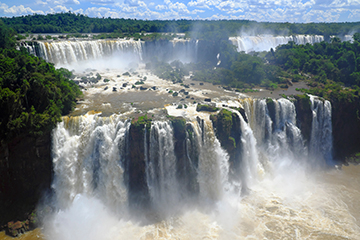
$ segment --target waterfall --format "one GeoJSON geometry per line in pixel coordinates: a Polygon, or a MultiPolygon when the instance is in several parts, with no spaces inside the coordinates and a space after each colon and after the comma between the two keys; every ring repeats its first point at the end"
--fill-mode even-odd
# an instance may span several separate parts
{"type": "Polygon", "coordinates": [[[184,129],[183,140],[177,139],[171,121],[153,121],[151,125],[143,128],[142,139],[133,138],[142,133],[133,132],[130,142],[129,137],[131,124],[129,120],[123,120],[117,115],[102,117],[95,115],[87,115],[75,117],[64,117],[53,132],[53,147],[52,151],[54,170],[53,186],[60,209],[68,206],[79,194],[98,198],[116,212],[121,213],[131,200],[135,202],[139,193],[152,207],[154,211],[166,214],[173,213],[188,199],[196,199],[200,203],[212,204],[222,199],[225,193],[233,190],[237,194],[252,188],[260,181],[263,175],[280,165],[288,165],[296,163],[308,164],[310,167],[332,162],[332,155],[331,103],[310,96],[312,117],[310,142],[306,145],[297,121],[295,105],[290,99],[244,99],[239,102],[245,111],[245,115],[229,108],[241,121],[236,121],[239,141],[235,146],[239,151],[239,158],[229,164],[230,155],[221,145],[215,134],[211,119],[203,116],[195,121],[188,122],[184,129]],[[129,154],[129,144],[144,144],[143,154],[129,154]],[[229,177],[229,171],[236,172],[229,177]]]}
{"type": "Polygon", "coordinates": [[[221,148],[219,140],[215,136],[211,121],[207,119],[200,122],[192,122],[193,126],[199,147],[199,157],[198,178],[200,195],[200,199],[206,203],[211,203],[211,202],[219,200],[224,192],[228,184],[228,171],[229,173],[228,157],[227,153],[221,148]]]}
{"type": "Polygon", "coordinates": [[[242,156],[240,170],[241,168],[241,172],[239,173],[243,175],[242,179],[243,183],[242,184],[245,189],[252,186],[256,183],[259,178],[259,173],[264,171],[259,159],[257,148],[257,141],[253,132],[249,124],[245,121],[243,117],[240,113],[236,112],[240,120],[241,137],[242,151],[242,156]]]}
{"type": "Polygon", "coordinates": [[[46,42],[40,41],[38,42],[40,50],[40,57],[44,58],[46,61],[51,62],[57,65],[66,65],[76,63],[83,61],[99,59],[109,56],[126,56],[130,54],[134,56],[139,60],[142,60],[142,46],[143,42],[139,41],[120,39],[115,40],[88,40],[66,41],[60,41],[46,42]]]}
{"type": "Polygon", "coordinates": [[[330,164],[332,160],[332,133],[331,110],[331,105],[329,101],[325,100],[321,100],[314,96],[310,96],[311,104],[312,116],[313,116],[312,120],[312,124],[311,137],[309,147],[310,157],[314,159],[319,159],[324,160],[322,164],[326,163],[330,164]]]}
{"type": "Polygon", "coordinates": [[[156,121],[152,123],[150,134],[150,143],[149,156],[146,160],[146,177],[152,203],[154,204],[156,209],[166,209],[167,211],[171,210],[179,199],[179,192],[178,183],[176,177],[176,158],[174,152],[173,131],[169,122],[162,122],[156,121]]]}
{"type": "Polygon", "coordinates": [[[20,42],[20,47],[25,47],[23,48],[27,49],[28,52],[33,55],[36,55],[35,47],[31,44],[30,44],[27,42],[20,42]]]}
{"type": "Polygon", "coordinates": [[[294,103],[286,99],[272,100],[246,99],[242,100],[242,104],[248,117],[250,126],[254,133],[257,143],[257,148],[260,154],[261,154],[271,161],[275,161],[286,158],[301,161],[308,159],[310,165],[317,163],[321,165],[332,160],[332,136],[331,113],[331,105],[329,101],[321,101],[320,99],[310,96],[313,117],[311,125],[311,136],[309,144],[306,146],[300,129],[298,125],[295,107],[294,103]]]}
{"type": "MultiPolygon", "coordinates": [[[[58,66],[72,66],[85,62],[102,60],[105,58],[109,58],[119,60],[125,59],[128,64],[131,61],[137,62],[146,61],[151,61],[155,56],[160,60],[172,62],[170,61],[179,60],[183,62],[196,62],[198,41],[186,39],[175,39],[168,42],[154,42],[156,43],[122,39],[108,40],[69,40],[51,41],[47,42],[43,41],[38,41],[39,48],[38,55],[47,61],[53,63],[58,66]]],[[[29,53],[36,55],[34,47],[25,43],[21,45],[28,49],[29,53]]]]}
{"type": "Polygon", "coordinates": [[[79,117],[64,117],[62,121],[53,132],[53,147],[52,154],[55,178],[52,187],[55,189],[56,197],[60,207],[65,207],[73,201],[77,194],[82,194],[90,196],[97,196],[108,205],[120,212],[127,200],[127,190],[123,180],[124,170],[123,165],[125,158],[126,137],[130,125],[129,121],[122,121],[116,116],[104,118],[93,115],[86,115],[79,117]]]}
{"type": "Polygon", "coordinates": [[[275,49],[279,45],[287,44],[288,42],[293,41],[297,44],[304,44],[308,43],[311,44],[319,42],[324,41],[324,37],[320,35],[304,35],[284,36],[262,35],[256,36],[244,36],[230,37],[229,39],[237,48],[237,52],[243,52],[247,53],[253,51],[259,52],[264,51],[270,51],[271,48],[275,49]]]}

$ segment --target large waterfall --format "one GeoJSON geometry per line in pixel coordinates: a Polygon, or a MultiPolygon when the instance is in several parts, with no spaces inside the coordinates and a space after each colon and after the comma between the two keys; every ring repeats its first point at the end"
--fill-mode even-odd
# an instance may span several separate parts
{"type": "MultiPolygon", "coordinates": [[[[182,39],[176,39],[168,41],[164,40],[154,41],[137,41],[130,39],[126,39],[84,40],[80,39],[74,40],[38,41],[36,47],[25,42],[21,43],[23,47],[27,48],[29,52],[43,58],[47,61],[55,64],[58,66],[73,67],[77,65],[85,65],[89,68],[96,68],[100,66],[105,57],[108,61],[107,68],[118,68],[122,65],[121,60],[125,63],[133,62],[138,63],[142,61],[147,62],[152,61],[155,57],[159,60],[171,62],[175,60],[179,60],[185,63],[192,62],[197,62],[199,59],[198,45],[202,42],[198,40],[182,39]],[[116,62],[114,66],[110,63],[116,62]],[[90,63],[95,61],[97,63],[89,64],[90,63]]],[[[289,41],[293,41],[297,44],[312,44],[318,42],[324,41],[324,37],[319,35],[305,35],[283,36],[261,35],[259,36],[244,36],[230,37],[229,41],[237,47],[237,51],[251,52],[252,51],[270,51],[271,48],[275,49],[279,45],[288,43],[289,41]]],[[[215,52],[214,56],[219,53],[215,52]]],[[[209,49],[205,45],[205,49],[209,49]]]]}
{"type": "Polygon", "coordinates": [[[218,138],[219,129],[215,129],[209,115],[203,113],[194,118],[178,120],[167,119],[152,121],[150,125],[139,125],[119,115],[107,117],[88,114],[76,117],[64,117],[53,132],[53,150],[55,207],[54,212],[45,225],[45,234],[51,239],[125,239],[207,239],[262,238],[277,239],[281,236],[307,238],[315,236],[312,229],[316,228],[316,236],[354,238],[359,230],[346,211],[346,206],[336,201],[329,202],[329,190],[311,177],[313,171],[332,159],[331,103],[311,96],[311,137],[306,137],[302,132],[294,103],[287,99],[244,99],[239,101],[239,106],[245,110],[241,115],[236,109],[227,108],[232,114],[237,132],[232,135],[241,140],[234,144],[239,151],[239,158],[232,162],[229,155],[218,138]],[[338,225],[337,218],[350,220],[338,225]],[[312,206],[311,211],[305,206],[312,206]]]}
{"type": "Polygon", "coordinates": [[[87,61],[101,59],[107,57],[117,56],[125,59],[131,57],[134,61],[138,61],[142,59],[142,46],[143,42],[139,41],[119,39],[117,40],[84,40],[68,41],[38,42],[39,46],[39,56],[43,58],[47,61],[55,64],[59,66],[69,65],[87,61]]]}
{"type": "Polygon", "coordinates": [[[283,36],[261,35],[257,36],[245,36],[231,37],[230,40],[237,48],[238,51],[247,53],[253,51],[259,52],[262,51],[270,51],[271,48],[275,49],[278,45],[286,44],[291,41],[295,42],[297,44],[307,44],[307,43],[311,44],[319,42],[324,41],[324,37],[320,35],[305,35],[283,36]]]}
{"type": "Polygon", "coordinates": [[[25,42],[21,43],[22,46],[28,49],[29,53],[36,55],[58,66],[74,67],[78,64],[85,64],[88,62],[98,62],[92,65],[96,68],[101,61],[108,60],[112,61],[117,59],[117,65],[111,66],[107,65],[107,67],[119,68],[121,65],[119,60],[126,60],[126,62],[133,62],[137,63],[143,61],[150,61],[156,56],[158,60],[169,61],[179,60],[183,62],[196,62],[198,41],[186,39],[176,39],[169,41],[164,41],[146,42],[138,40],[137,41],[130,39],[122,39],[88,40],[78,39],[76,40],[61,40],[45,42],[47,41],[37,41],[36,47],[25,42]]]}

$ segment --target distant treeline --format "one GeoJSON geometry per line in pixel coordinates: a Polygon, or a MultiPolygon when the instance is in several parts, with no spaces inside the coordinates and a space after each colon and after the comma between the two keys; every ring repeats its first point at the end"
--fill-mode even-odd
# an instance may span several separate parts
{"type": "Polygon", "coordinates": [[[68,12],[66,13],[59,13],[43,15],[36,14],[26,16],[7,18],[8,17],[1,18],[4,23],[15,30],[18,33],[109,33],[114,32],[135,34],[133,33],[149,32],[156,33],[169,32],[188,33],[193,32],[200,35],[195,37],[201,37],[201,33],[220,30],[224,30],[230,35],[235,35],[242,31],[253,34],[271,33],[276,35],[289,34],[315,34],[327,36],[334,35],[344,35],[356,32],[360,32],[360,22],[332,23],[282,23],[260,22],[245,20],[150,20],[123,19],[101,18],[91,18],[85,15],[68,12]]]}

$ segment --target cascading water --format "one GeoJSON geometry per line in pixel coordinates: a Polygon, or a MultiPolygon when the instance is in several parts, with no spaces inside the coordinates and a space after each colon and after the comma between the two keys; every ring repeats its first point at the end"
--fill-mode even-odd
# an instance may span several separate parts
{"type": "Polygon", "coordinates": [[[312,116],[313,116],[312,120],[313,124],[312,123],[311,139],[311,143],[309,147],[310,156],[314,159],[323,159],[325,163],[332,164],[332,134],[331,111],[331,105],[329,101],[325,100],[321,100],[313,96],[310,96],[311,104],[312,116]]]}
{"type": "Polygon", "coordinates": [[[237,146],[241,149],[240,167],[230,179],[229,173],[234,167],[229,161],[229,153],[222,148],[208,114],[199,114],[197,120],[189,119],[185,125],[184,140],[181,140],[170,120],[162,120],[152,121],[151,126],[144,126],[143,131],[133,133],[131,121],[121,120],[120,116],[102,117],[93,115],[65,118],[53,132],[54,190],[58,209],[45,227],[45,233],[52,239],[70,239],[76,238],[103,239],[233,239],[260,238],[277,239],[281,237],[300,238],[324,237],[328,239],[347,238],[356,238],[359,228],[338,196],[331,195],[330,188],[312,177],[305,166],[314,164],[314,153],[319,153],[315,161],[324,162],[331,152],[331,103],[311,97],[313,116],[310,142],[306,145],[298,125],[295,106],[292,101],[285,99],[245,99],[238,102],[245,109],[245,115],[229,108],[238,118],[240,141],[237,146]],[[136,166],[140,169],[144,162],[144,177],[150,205],[138,205],[136,212],[129,208],[131,190],[127,181],[141,184],[139,176],[129,174],[127,166],[132,161],[137,161],[136,166]],[[64,223],[78,214],[90,224],[96,224],[97,228],[88,231],[104,231],[102,235],[90,234],[64,234],[70,227],[64,223]],[[144,144],[143,159],[132,159],[133,154],[129,154],[129,145],[134,144],[144,144]],[[144,218],[149,220],[140,225],[135,222],[144,218]],[[238,187],[248,188],[242,196],[238,187]],[[347,220],[340,224],[336,221],[341,218],[347,220]],[[149,213],[147,206],[153,206],[149,213]],[[142,138],[134,139],[142,133],[142,138]],[[183,179],[187,179],[186,184],[182,183],[183,179]],[[181,179],[180,171],[184,171],[181,179]],[[94,221],[92,217],[101,219],[94,221]]]}
{"type": "Polygon", "coordinates": [[[309,43],[311,44],[319,42],[324,41],[324,37],[319,35],[305,35],[283,36],[261,35],[257,36],[246,36],[230,37],[230,41],[237,47],[238,52],[243,52],[247,53],[253,51],[259,52],[260,51],[270,51],[271,48],[275,49],[278,45],[286,44],[291,41],[295,42],[297,44],[304,44],[309,43]]]}
{"type": "Polygon", "coordinates": [[[163,210],[169,212],[178,201],[179,197],[179,188],[176,176],[176,158],[174,152],[173,131],[169,122],[159,122],[157,121],[152,124],[150,134],[149,156],[145,158],[146,164],[146,177],[152,203],[154,204],[157,211],[163,210]]]}
{"type": "Polygon", "coordinates": [[[221,147],[218,139],[216,139],[215,134],[212,127],[212,123],[207,119],[200,123],[194,122],[194,127],[195,133],[200,150],[199,157],[199,162],[198,179],[200,191],[200,199],[206,203],[219,200],[224,192],[225,188],[228,183],[228,173],[229,171],[228,158],[227,154],[221,147]]]}
{"type": "Polygon", "coordinates": [[[35,51],[35,47],[24,42],[20,45],[24,47],[32,54],[37,55],[49,62],[53,63],[59,67],[67,67],[71,68],[80,66],[84,64],[89,68],[97,68],[104,64],[101,62],[108,59],[106,67],[118,68],[131,62],[138,63],[144,60],[145,62],[150,61],[156,56],[159,60],[166,61],[173,61],[177,59],[183,62],[196,62],[198,41],[186,39],[175,39],[168,42],[155,43],[149,42],[122,39],[112,40],[65,40],[45,42],[43,41],[37,41],[38,51],[35,51]],[[115,61],[114,64],[108,64],[115,61]]]}
{"type": "Polygon", "coordinates": [[[95,115],[87,115],[80,117],[64,118],[53,132],[53,159],[55,179],[54,177],[53,187],[56,191],[56,198],[58,203],[61,208],[68,206],[78,194],[82,194],[92,196],[99,196],[107,204],[116,210],[121,211],[127,200],[127,190],[123,180],[126,140],[126,135],[130,126],[130,121],[123,122],[115,116],[108,118],[102,118],[95,115]]]}
{"type": "Polygon", "coordinates": [[[84,61],[102,58],[106,56],[128,54],[134,54],[140,61],[142,58],[142,41],[126,40],[122,39],[120,40],[88,40],[70,41],[38,42],[40,50],[40,57],[44,58],[46,61],[51,62],[58,65],[67,65],[73,63],[77,63],[81,61],[84,61]]]}

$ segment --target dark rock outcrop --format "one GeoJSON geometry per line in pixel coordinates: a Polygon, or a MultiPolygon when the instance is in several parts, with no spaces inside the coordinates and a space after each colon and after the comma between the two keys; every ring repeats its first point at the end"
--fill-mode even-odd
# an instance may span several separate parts
{"type": "Polygon", "coordinates": [[[310,141],[312,125],[312,118],[313,118],[312,114],[310,97],[306,95],[297,95],[296,97],[295,95],[295,100],[294,104],[296,108],[297,124],[303,136],[303,138],[308,144],[310,141]]]}
{"type": "Polygon", "coordinates": [[[14,139],[8,143],[2,143],[0,150],[0,227],[10,221],[19,220],[23,221],[29,218],[29,216],[35,209],[44,192],[50,189],[52,178],[51,141],[50,132],[48,132],[39,137],[21,136],[14,139]]]}
{"type": "Polygon", "coordinates": [[[345,158],[354,154],[360,152],[360,98],[354,98],[351,102],[347,99],[331,99],[332,107],[332,116],[333,134],[333,138],[334,158],[337,160],[344,161],[345,158]]]}
{"type": "Polygon", "coordinates": [[[194,130],[190,124],[186,124],[186,120],[181,117],[176,117],[171,119],[172,124],[174,133],[174,150],[177,161],[177,177],[181,183],[182,189],[181,193],[185,196],[191,195],[194,196],[198,194],[199,188],[197,180],[197,172],[196,170],[198,162],[198,149],[195,145],[195,141],[193,138],[193,134],[194,130]],[[189,155],[187,155],[187,148],[189,151],[189,155]]]}
{"type": "Polygon", "coordinates": [[[138,211],[148,208],[150,199],[146,180],[146,176],[145,172],[146,168],[145,161],[145,150],[149,150],[149,146],[145,146],[144,138],[146,133],[146,144],[150,143],[149,142],[149,134],[148,134],[151,124],[151,120],[140,117],[139,119],[133,120],[129,130],[128,147],[127,145],[128,153],[128,161],[125,162],[125,167],[126,175],[125,179],[128,186],[129,196],[129,203],[133,210],[138,211]]]}

